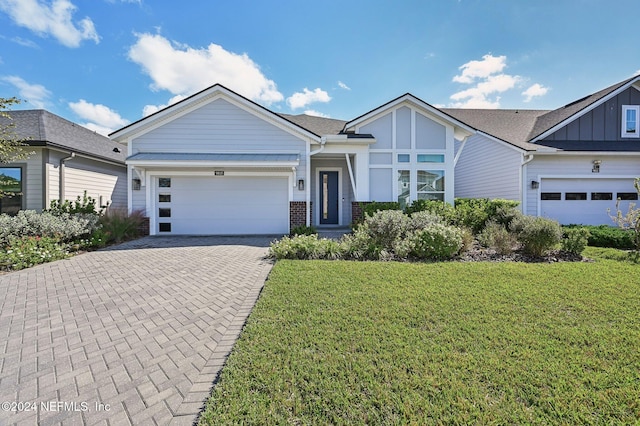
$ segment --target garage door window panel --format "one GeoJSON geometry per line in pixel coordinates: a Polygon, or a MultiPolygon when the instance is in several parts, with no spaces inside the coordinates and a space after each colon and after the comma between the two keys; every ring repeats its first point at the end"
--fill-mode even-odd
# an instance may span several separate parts
{"type": "Polygon", "coordinates": [[[565,200],[568,201],[578,201],[587,200],[587,193],[585,192],[567,192],[565,195],[565,200]]]}
{"type": "Polygon", "coordinates": [[[158,199],[159,202],[162,203],[166,203],[171,202],[171,194],[159,194],[158,199]]]}
{"type": "Polygon", "coordinates": [[[591,195],[591,200],[595,201],[599,201],[612,200],[613,198],[613,194],[609,192],[592,192],[591,195]]]}
{"type": "Polygon", "coordinates": [[[633,201],[638,200],[638,193],[636,192],[618,192],[616,196],[617,199],[624,201],[633,201]]]}
{"type": "Polygon", "coordinates": [[[171,186],[171,178],[161,177],[158,181],[158,186],[161,188],[170,188],[171,186]]]}
{"type": "Polygon", "coordinates": [[[159,208],[159,212],[158,216],[162,218],[162,217],[167,218],[171,217],[171,209],[169,208],[159,208]]]}
{"type": "Polygon", "coordinates": [[[557,201],[561,200],[561,193],[559,192],[542,192],[541,195],[541,200],[552,201],[557,201]]]}
{"type": "Polygon", "coordinates": [[[171,223],[164,222],[160,222],[162,223],[159,223],[159,232],[171,232],[171,223]]]}

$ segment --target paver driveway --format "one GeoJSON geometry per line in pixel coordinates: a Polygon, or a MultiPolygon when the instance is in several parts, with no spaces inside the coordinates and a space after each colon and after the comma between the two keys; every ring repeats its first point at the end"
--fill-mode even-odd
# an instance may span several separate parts
{"type": "Polygon", "coordinates": [[[87,253],[71,258],[0,276],[0,424],[158,424],[193,424],[223,363],[257,298],[272,265],[264,258],[270,237],[148,237],[102,251],[87,253]]]}

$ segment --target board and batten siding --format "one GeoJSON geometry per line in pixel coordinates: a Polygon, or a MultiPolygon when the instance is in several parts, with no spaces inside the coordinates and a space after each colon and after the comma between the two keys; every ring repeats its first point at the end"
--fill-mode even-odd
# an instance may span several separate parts
{"type": "Polygon", "coordinates": [[[631,87],[624,91],[576,119],[547,137],[543,140],[554,141],[628,141],[631,139],[621,137],[622,111],[622,105],[640,105],[640,91],[631,87]]]}
{"type": "MultiPolygon", "coordinates": [[[[455,198],[500,198],[520,201],[520,174],[522,155],[519,151],[505,144],[494,141],[483,135],[478,134],[469,137],[464,146],[455,169],[455,198]]],[[[461,148],[459,142],[456,151],[461,148]]]]}
{"type": "MultiPolygon", "coordinates": [[[[526,167],[527,173],[526,182],[537,181],[544,177],[571,178],[604,178],[613,176],[634,178],[640,176],[640,158],[636,156],[598,156],[597,152],[591,156],[573,156],[569,155],[555,156],[536,156],[526,167]],[[593,163],[595,159],[601,160],[600,173],[592,173],[593,163]]],[[[527,185],[526,198],[527,196],[526,214],[537,215],[538,209],[538,189],[532,189],[531,185],[527,185]]],[[[584,192],[589,192],[587,187],[584,192]]]]}
{"type": "MultiPolygon", "coordinates": [[[[307,141],[302,136],[298,137],[224,99],[217,99],[135,138],[132,142],[132,153],[144,152],[197,153],[220,153],[224,152],[245,153],[299,153],[299,165],[296,171],[297,177],[303,178],[306,174],[306,151],[307,141]]],[[[305,201],[304,191],[294,191],[294,201],[305,201]]],[[[138,198],[133,190],[133,208],[139,205],[138,198]]]]}

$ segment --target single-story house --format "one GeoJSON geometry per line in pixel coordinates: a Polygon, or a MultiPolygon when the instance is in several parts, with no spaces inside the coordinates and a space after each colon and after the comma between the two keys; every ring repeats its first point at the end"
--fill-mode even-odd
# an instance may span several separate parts
{"type": "Polygon", "coordinates": [[[0,175],[3,190],[15,194],[0,198],[0,213],[14,214],[20,210],[26,209],[40,211],[49,207],[52,200],[74,200],[85,192],[104,207],[127,208],[127,175],[125,163],[126,147],[108,138],[44,110],[17,110],[7,112],[12,119],[0,118],[0,122],[5,125],[11,122],[15,125],[13,132],[18,139],[25,139],[25,150],[33,153],[26,159],[7,164],[0,164],[0,175]]]}
{"type": "Polygon", "coordinates": [[[150,234],[284,234],[297,225],[346,226],[361,214],[362,203],[373,201],[398,201],[402,206],[420,198],[453,202],[454,197],[508,198],[520,201],[525,213],[553,217],[565,223],[610,223],[605,209],[619,197],[628,202],[634,198],[633,178],[640,175],[637,120],[640,103],[640,77],[635,77],[554,111],[469,110],[437,108],[407,93],[350,121],[275,113],[218,84],[112,133],[110,138],[127,145],[128,203],[130,210],[144,210],[150,219],[150,234]]]}

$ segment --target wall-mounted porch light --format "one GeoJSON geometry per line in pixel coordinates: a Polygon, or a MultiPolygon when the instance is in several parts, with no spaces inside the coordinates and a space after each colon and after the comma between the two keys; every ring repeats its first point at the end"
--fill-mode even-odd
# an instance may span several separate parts
{"type": "Polygon", "coordinates": [[[298,190],[303,191],[305,187],[304,183],[304,179],[299,179],[297,182],[297,184],[298,190]]]}
{"type": "Polygon", "coordinates": [[[538,189],[539,187],[539,182],[537,181],[531,181],[531,188],[534,189],[538,189]]]}
{"type": "Polygon", "coordinates": [[[132,190],[140,190],[141,188],[141,180],[137,178],[133,178],[132,181],[132,190]]]}
{"type": "Polygon", "coordinates": [[[599,173],[600,171],[601,160],[593,160],[593,164],[592,173],[599,173]]]}

